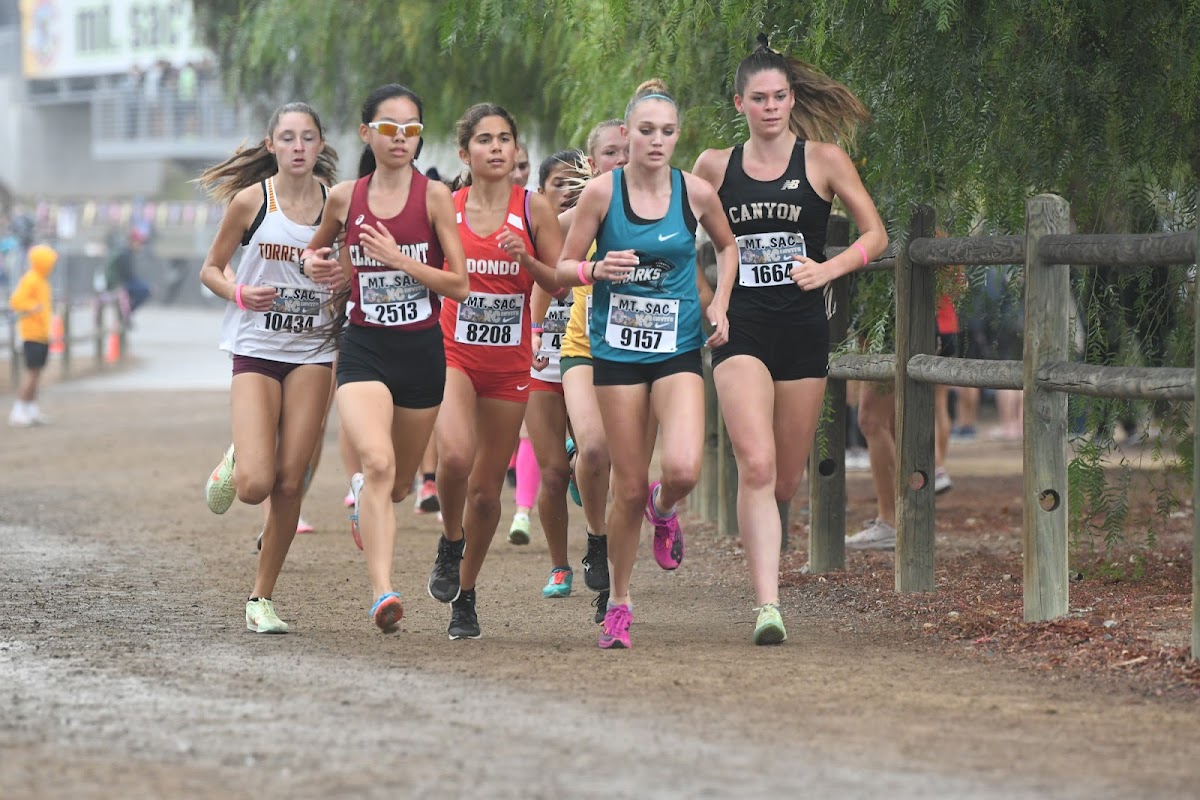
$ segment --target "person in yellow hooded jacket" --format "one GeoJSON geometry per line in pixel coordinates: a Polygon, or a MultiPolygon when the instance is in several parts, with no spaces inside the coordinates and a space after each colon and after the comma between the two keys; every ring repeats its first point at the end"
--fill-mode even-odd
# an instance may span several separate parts
{"type": "Polygon", "coordinates": [[[9,305],[17,320],[17,332],[23,342],[23,352],[26,370],[17,389],[15,402],[8,421],[13,427],[28,427],[35,424],[45,424],[48,420],[40,414],[37,401],[38,384],[48,359],[52,310],[52,292],[49,278],[58,258],[57,251],[42,243],[31,248],[27,255],[29,267],[10,296],[9,305]]]}

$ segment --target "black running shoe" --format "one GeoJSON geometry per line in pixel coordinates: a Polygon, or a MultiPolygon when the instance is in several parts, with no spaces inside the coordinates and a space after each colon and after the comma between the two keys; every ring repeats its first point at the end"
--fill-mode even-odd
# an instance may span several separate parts
{"type": "Polygon", "coordinates": [[[607,554],[607,537],[595,535],[589,532],[587,536],[587,550],[582,560],[585,582],[588,589],[599,592],[609,589],[609,568],[607,554]]]}
{"type": "Polygon", "coordinates": [[[607,607],[610,596],[610,591],[606,588],[598,593],[591,605],[597,609],[594,618],[596,624],[603,624],[607,611],[607,607]]]}
{"type": "Polygon", "coordinates": [[[477,639],[481,637],[481,633],[475,608],[476,600],[476,591],[472,590],[460,591],[459,597],[452,602],[451,620],[448,628],[449,640],[468,639],[477,639]]]}
{"type": "Polygon", "coordinates": [[[433,569],[430,574],[427,587],[429,595],[435,600],[445,603],[454,602],[460,596],[460,564],[463,554],[465,538],[455,542],[448,541],[443,535],[439,539],[437,555],[433,569]]]}

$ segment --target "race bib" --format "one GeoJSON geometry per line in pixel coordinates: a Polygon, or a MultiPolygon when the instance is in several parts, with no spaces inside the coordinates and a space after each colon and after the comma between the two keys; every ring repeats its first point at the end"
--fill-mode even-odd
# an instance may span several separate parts
{"type": "Polygon", "coordinates": [[[270,310],[255,313],[255,328],[265,331],[289,333],[302,333],[311,330],[323,320],[323,308],[328,298],[323,290],[311,287],[289,286],[274,286],[277,293],[270,310]]]}
{"type": "Polygon", "coordinates": [[[788,232],[751,234],[736,237],[739,261],[739,284],[748,287],[769,287],[794,283],[790,274],[797,262],[793,261],[793,256],[807,256],[803,234],[788,232]]]}
{"type": "Polygon", "coordinates": [[[651,353],[672,353],[676,351],[679,310],[679,299],[651,299],[613,293],[610,298],[605,340],[611,346],[618,349],[651,353]]]}
{"type": "Polygon", "coordinates": [[[496,346],[512,346],[521,344],[523,312],[525,296],[521,294],[503,295],[472,292],[459,306],[455,330],[455,341],[471,345],[496,346]]]}
{"type": "Polygon", "coordinates": [[[540,354],[549,358],[561,355],[562,342],[566,332],[571,309],[569,305],[560,304],[555,302],[547,311],[542,324],[542,334],[540,354]]]}
{"type": "Polygon", "coordinates": [[[593,303],[593,294],[589,293],[586,297],[585,318],[585,336],[590,339],[590,323],[592,315],[593,303]]]}
{"type": "Polygon", "coordinates": [[[396,326],[412,324],[428,319],[432,313],[429,289],[411,276],[401,271],[358,271],[358,278],[362,313],[367,321],[382,326],[396,326]]]}

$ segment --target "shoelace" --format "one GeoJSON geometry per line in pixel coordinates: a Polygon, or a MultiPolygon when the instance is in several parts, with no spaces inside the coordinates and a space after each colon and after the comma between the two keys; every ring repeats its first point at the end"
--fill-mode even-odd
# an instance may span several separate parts
{"type": "Polygon", "coordinates": [[[631,622],[631,613],[627,606],[619,605],[612,608],[606,616],[605,625],[605,634],[612,636],[623,630],[627,630],[631,622]]]}
{"type": "Polygon", "coordinates": [[[571,573],[571,571],[567,569],[561,569],[555,568],[552,572],[551,580],[553,584],[559,585],[565,583],[566,579],[571,573]]]}

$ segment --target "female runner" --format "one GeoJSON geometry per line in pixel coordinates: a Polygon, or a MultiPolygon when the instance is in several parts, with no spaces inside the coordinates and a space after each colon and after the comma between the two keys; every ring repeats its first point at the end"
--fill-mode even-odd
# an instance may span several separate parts
{"type": "Polygon", "coordinates": [[[738,242],[737,282],[727,287],[730,342],[713,350],[714,378],[738,466],[738,518],[759,608],[753,639],[756,644],[781,643],[787,636],[777,604],[781,524],[777,503],[789,502],[799,486],[810,451],[823,401],[830,344],[823,288],[834,279],[866,264],[885,250],[888,238],[881,220],[847,153],[831,141],[870,117],[848,89],[806,65],[769,50],[765,36],[759,36],[760,46],[740,63],[735,76],[735,108],[747,117],[749,140],[730,149],[704,151],[694,170],[718,189],[721,205],[738,242]],[[826,261],[823,245],[833,196],[841,198],[861,234],[844,253],[826,261]]]}
{"type": "MultiPolygon", "coordinates": [[[[341,286],[349,281],[348,325],[342,338],[337,370],[339,418],[364,470],[351,478],[356,503],[351,527],[365,552],[374,603],[369,615],[383,632],[396,631],[404,610],[391,578],[396,521],[393,504],[402,501],[412,489],[412,479],[425,451],[442,399],[445,380],[445,360],[439,323],[441,297],[463,299],[469,290],[464,257],[457,233],[453,201],[447,187],[422,175],[412,164],[420,152],[423,107],[418,95],[400,84],[388,84],[372,92],[363,104],[360,136],[366,144],[359,167],[359,180],[343,182],[331,190],[325,216],[305,254],[315,280],[341,286]],[[346,235],[337,260],[330,258],[332,245],[343,228],[346,235]]],[[[332,330],[342,329],[339,319],[332,330]]]]}
{"type": "Polygon", "coordinates": [[[335,180],[336,154],[325,144],[322,126],[315,111],[305,103],[289,103],[272,114],[264,142],[206,170],[198,180],[215,198],[230,201],[199,275],[204,285],[227,302],[220,347],[233,355],[231,394],[233,442],[206,484],[206,501],[213,513],[224,514],[236,497],[254,506],[270,499],[255,584],[246,605],[246,628],[261,633],[286,633],[289,627],[277,616],[271,596],[296,530],[307,467],[321,433],[331,379],[332,354],[315,352],[304,334],[326,322],[326,292],[303,273],[299,256],[322,217],[328,184],[335,180]],[[244,249],[236,273],[228,265],[239,245],[244,249]]]}
{"type": "Polygon", "coordinates": [[[715,192],[706,181],[669,166],[679,132],[679,109],[661,81],[642,83],[626,108],[625,127],[630,143],[629,165],[589,181],[581,196],[558,269],[562,285],[595,284],[591,334],[596,393],[612,460],[613,497],[608,519],[611,595],[599,641],[600,648],[629,648],[632,611],[629,584],[638,544],[642,513],[654,524],[656,561],[670,569],[682,559],[683,537],[674,506],[693,489],[699,474],[703,441],[703,406],[701,302],[696,279],[695,232],[699,221],[715,244],[719,268],[719,292],[706,312],[715,329],[707,343],[717,346],[727,341],[728,329],[721,289],[734,278],[737,266],[733,240],[715,192]],[[662,425],[662,478],[647,487],[651,450],[645,433],[651,407],[662,425]],[[582,260],[594,238],[599,261],[582,260]]]}
{"type": "Polygon", "coordinates": [[[445,526],[427,588],[434,599],[453,604],[448,632],[451,639],[478,638],[481,634],[476,611],[476,581],[499,522],[501,493],[509,461],[516,445],[531,383],[530,294],[535,281],[551,292],[558,291],[553,269],[561,250],[561,234],[554,210],[544,197],[514,184],[510,176],[517,147],[517,126],[509,113],[498,105],[484,103],[471,106],[455,127],[462,161],[469,166],[468,184],[453,194],[459,232],[466,252],[471,292],[464,302],[445,302],[441,316],[447,366],[445,402],[437,422],[438,462],[437,480],[445,526]]]}

